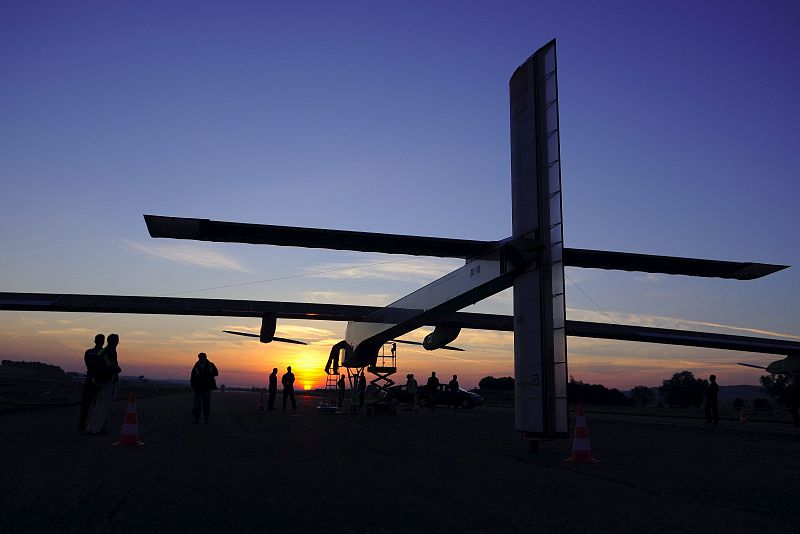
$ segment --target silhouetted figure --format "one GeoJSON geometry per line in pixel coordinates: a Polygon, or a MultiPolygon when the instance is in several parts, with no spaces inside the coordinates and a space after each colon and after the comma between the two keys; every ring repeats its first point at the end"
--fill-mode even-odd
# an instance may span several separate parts
{"type": "Polygon", "coordinates": [[[97,386],[94,375],[97,364],[98,355],[102,349],[105,339],[104,334],[97,334],[94,339],[95,346],[85,351],[84,358],[86,369],[86,375],[82,390],[78,430],[86,430],[86,425],[89,412],[91,406],[94,401],[97,390],[97,386]]]}
{"type": "Polygon", "coordinates": [[[431,376],[427,379],[427,384],[429,392],[429,405],[430,409],[434,410],[437,398],[438,390],[440,383],[436,376],[436,372],[432,372],[431,376]]]}
{"type": "Polygon", "coordinates": [[[710,382],[706,392],[706,400],[705,409],[706,423],[711,424],[719,424],[718,403],[718,397],[719,387],[716,381],[716,376],[712,374],[709,378],[710,382]]]}
{"type": "Polygon", "coordinates": [[[207,359],[207,355],[202,352],[198,354],[198,360],[192,369],[190,382],[191,386],[194,391],[193,404],[193,423],[198,423],[202,409],[205,424],[209,422],[210,410],[210,401],[211,391],[217,388],[215,378],[219,374],[215,365],[207,359]]]}
{"type": "Polygon", "coordinates": [[[449,382],[448,386],[449,394],[449,404],[453,405],[454,409],[457,409],[459,405],[458,393],[460,388],[459,384],[457,380],[457,375],[453,374],[453,379],[449,382]]]}
{"type": "Polygon", "coordinates": [[[273,368],[272,372],[269,376],[268,397],[268,410],[274,410],[274,404],[277,392],[277,376],[278,370],[277,368],[273,368]]]}
{"type": "Polygon", "coordinates": [[[346,384],[345,381],[345,375],[341,374],[337,382],[337,386],[338,390],[337,392],[338,396],[337,401],[338,408],[341,410],[343,406],[344,397],[346,384]]]}
{"type": "Polygon", "coordinates": [[[357,387],[359,403],[358,408],[359,411],[364,406],[365,402],[366,380],[363,369],[359,375],[357,387]]]}
{"type": "Polygon", "coordinates": [[[282,376],[281,380],[283,387],[283,410],[286,411],[287,398],[291,399],[292,406],[295,411],[297,408],[294,390],[294,385],[295,377],[291,370],[291,366],[287,366],[287,372],[282,376]]]}
{"type": "Polygon", "coordinates": [[[118,365],[117,348],[120,337],[116,334],[110,334],[107,339],[107,345],[97,353],[94,371],[94,377],[97,388],[95,399],[87,429],[90,435],[104,434],[106,430],[106,424],[111,408],[115,385],[121,370],[118,365]]]}
{"type": "Polygon", "coordinates": [[[798,375],[793,373],[792,376],[791,387],[788,396],[788,401],[790,412],[792,416],[794,426],[800,427],[800,412],[799,408],[800,404],[800,381],[798,375]]]}
{"type": "Polygon", "coordinates": [[[348,347],[347,343],[343,340],[333,345],[330,351],[328,360],[327,360],[325,368],[325,374],[338,374],[340,353],[341,353],[341,349],[348,347]]]}
{"type": "Polygon", "coordinates": [[[406,390],[411,400],[411,407],[415,413],[418,411],[418,385],[415,379],[413,374],[408,374],[407,377],[406,390]]]}

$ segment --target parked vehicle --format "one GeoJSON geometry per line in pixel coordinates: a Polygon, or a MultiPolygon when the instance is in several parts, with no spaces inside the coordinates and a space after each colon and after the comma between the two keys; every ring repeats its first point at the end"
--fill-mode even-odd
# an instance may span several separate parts
{"type": "MultiPolygon", "coordinates": [[[[483,404],[483,398],[478,394],[459,388],[457,395],[457,399],[460,407],[465,408],[472,408],[483,404]]],[[[391,403],[395,405],[402,404],[411,404],[412,400],[411,396],[407,391],[405,385],[397,385],[390,388],[389,398],[391,403]]],[[[435,406],[445,406],[451,403],[451,396],[447,385],[441,384],[438,389],[435,398],[435,406]]],[[[429,386],[423,385],[418,387],[418,396],[420,407],[428,407],[431,403],[431,394],[429,386]]]]}

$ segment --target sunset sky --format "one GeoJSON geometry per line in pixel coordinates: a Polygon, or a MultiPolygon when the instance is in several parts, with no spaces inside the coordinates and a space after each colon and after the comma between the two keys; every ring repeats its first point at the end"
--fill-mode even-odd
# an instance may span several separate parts
{"type": "MultiPolygon", "coordinates": [[[[511,235],[508,81],[515,68],[545,42],[557,37],[565,246],[573,247],[792,265],[764,279],[746,282],[578,269],[567,269],[568,318],[800,340],[800,55],[800,4],[796,2],[359,2],[11,2],[0,3],[0,291],[178,296],[385,305],[459,266],[461,261],[295,248],[150,239],[142,213],[257,223],[489,240],[511,235]]],[[[49,362],[70,371],[82,371],[82,355],[96,332],[120,334],[119,359],[125,375],[186,378],[200,350],[220,367],[220,384],[262,386],[271,367],[294,366],[300,385],[320,385],[329,346],[344,337],[345,323],[279,320],[277,335],[309,341],[305,348],[223,335],[221,329],[258,330],[256,319],[0,312],[0,358],[49,362]]],[[[569,338],[568,371],[579,380],[627,389],[638,384],[655,385],[679,370],[718,374],[720,384],[758,384],[759,371],[736,366],[738,360],[767,365],[775,357],[715,350],[569,338]]],[[[400,373],[459,375],[462,386],[474,387],[481,377],[513,375],[512,334],[469,330],[457,339],[464,353],[398,348],[400,373]]],[[[466,310],[511,314],[511,293],[505,292],[466,310]]],[[[405,337],[422,340],[422,329],[405,337]]]]}

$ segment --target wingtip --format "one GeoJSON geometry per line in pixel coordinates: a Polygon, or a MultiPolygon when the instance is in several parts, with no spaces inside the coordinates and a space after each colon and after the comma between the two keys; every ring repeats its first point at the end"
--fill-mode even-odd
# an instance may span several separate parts
{"type": "Polygon", "coordinates": [[[202,223],[200,219],[143,214],[148,231],[151,237],[156,238],[167,238],[197,240],[201,239],[201,233],[200,228],[202,223]]]}

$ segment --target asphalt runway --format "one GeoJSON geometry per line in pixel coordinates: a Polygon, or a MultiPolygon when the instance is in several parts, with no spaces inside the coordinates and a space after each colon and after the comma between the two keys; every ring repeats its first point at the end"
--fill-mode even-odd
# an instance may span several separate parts
{"type": "Polygon", "coordinates": [[[402,410],[395,416],[329,414],[314,409],[317,399],[300,396],[298,412],[259,412],[256,393],[214,392],[211,423],[191,425],[191,394],[141,399],[138,404],[141,446],[112,447],[120,431],[126,402],[115,403],[109,436],[89,436],[76,430],[77,405],[1,415],[0,522],[3,532],[270,532],[507,532],[800,532],[800,433],[788,425],[724,422],[711,428],[696,420],[586,414],[593,455],[602,462],[584,466],[561,461],[570,454],[571,439],[542,443],[536,454],[513,431],[513,409],[488,407],[454,412],[441,408],[416,414],[402,410]]]}

